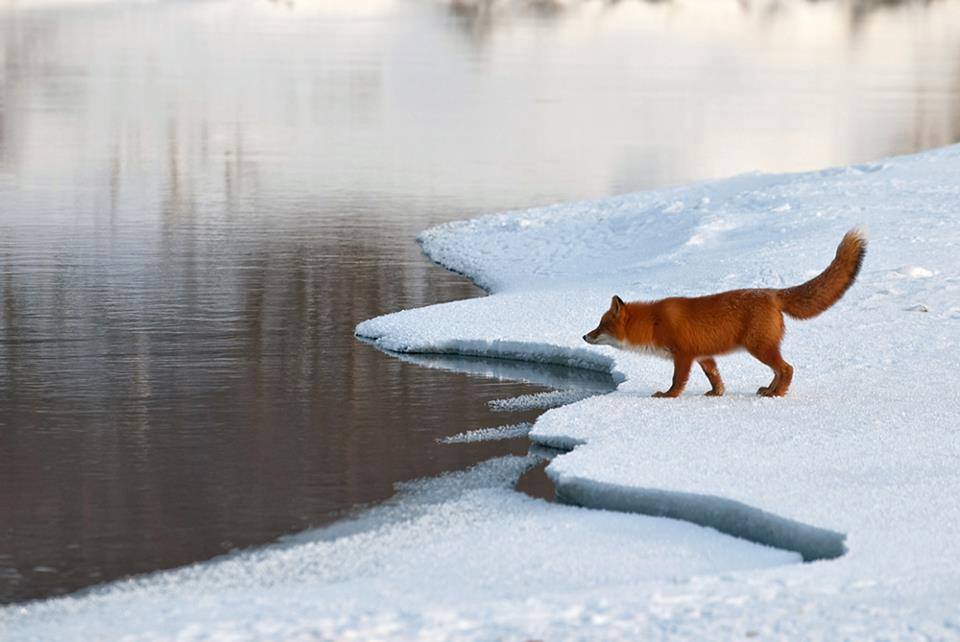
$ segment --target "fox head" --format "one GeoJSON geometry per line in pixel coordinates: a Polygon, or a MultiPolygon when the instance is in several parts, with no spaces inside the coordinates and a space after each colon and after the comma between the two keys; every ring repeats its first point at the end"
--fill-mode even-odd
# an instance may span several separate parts
{"type": "Polygon", "coordinates": [[[616,347],[620,347],[625,334],[625,323],[626,319],[625,304],[619,296],[613,296],[610,307],[602,316],[597,327],[583,336],[584,341],[590,344],[599,345],[608,345],[616,347]]]}

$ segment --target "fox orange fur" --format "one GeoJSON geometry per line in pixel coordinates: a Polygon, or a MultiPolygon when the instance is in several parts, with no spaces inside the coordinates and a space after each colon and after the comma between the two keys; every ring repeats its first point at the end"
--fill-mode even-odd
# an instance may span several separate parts
{"type": "Polygon", "coordinates": [[[838,301],[852,284],[860,270],[866,251],[866,240],[858,230],[852,230],[844,236],[830,265],[819,275],[800,285],[783,289],[742,289],[693,298],[673,297],[651,302],[624,302],[614,295],[610,307],[603,315],[597,328],[582,337],[586,342],[655,353],[672,359],[674,366],[672,385],[667,391],[654,393],[653,397],[678,397],[685,387],[693,361],[698,361],[712,387],[707,396],[718,396],[724,394],[724,385],[713,357],[743,348],[773,370],[774,376],[770,384],[757,390],[760,396],[784,396],[792,382],[793,368],[781,357],[780,346],[784,332],[783,312],[796,319],[807,319],[819,315],[838,301]]]}

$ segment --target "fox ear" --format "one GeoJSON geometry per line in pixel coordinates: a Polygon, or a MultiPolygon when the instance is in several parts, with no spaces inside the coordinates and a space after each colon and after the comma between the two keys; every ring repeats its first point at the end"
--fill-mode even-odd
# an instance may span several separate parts
{"type": "Polygon", "coordinates": [[[619,313],[624,306],[625,305],[622,299],[618,296],[614,295],[611,302],[611,310],[615,313],[619,313]]]}

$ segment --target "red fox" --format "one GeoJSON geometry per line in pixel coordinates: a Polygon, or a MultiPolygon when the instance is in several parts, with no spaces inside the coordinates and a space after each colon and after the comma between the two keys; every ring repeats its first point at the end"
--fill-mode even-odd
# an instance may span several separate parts
{"type": "Polygon", "coordinates": [[[613,296],[610,308],[603,315],[597,328],[582,337],[587,343],[614,346],[622,349],[648,351],[673,360],[674,370],[671,388],[664,392],[656,392],[653,397],[678,397],[685,387],[693,361],[697,360],[712,387],[706,396],[721,396],[725,391],[714,357],[742,348],[773,370],[774,376],[769,385],[759,388],[757,394],[764,396],[785,396],[792,380],[793,368],[781,357],[780,346],[784,332],[783,312],[796,319],[807,319],[819,315],[838,301],[852,284],[859,272],[866,252],[866,240],[859,230],[851,230],[844,236],[830,265],[819,275],[800,285],[783,289],[742,289],[693,298],[675,297],[657,301],[624,303],[620,296],[613,296]]]}

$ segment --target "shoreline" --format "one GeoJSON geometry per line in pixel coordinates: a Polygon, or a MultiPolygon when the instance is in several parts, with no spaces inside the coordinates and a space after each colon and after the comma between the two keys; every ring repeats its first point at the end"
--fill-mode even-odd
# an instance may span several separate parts
{"type": "MultiPolygon", "coordinates": [[[[923,386],[924,372],[950,370],[949,356],[960,342],[957,264],[953,248],[958,244],[955,175],[960,169],[960,145],[870,163],[787,175],[749,175],[683,187],[498,214],[443,225],[420,234],[421,245],[433,260],[473,279],[492,294],[475,301],[400,312],[364,322],[356,330],[393,350],[422,351],[490,348],[486,357],[529,351],[531,360],[612,360],[610,369],[624,375],[616,392],[543,413],[530,432],[530,441],[572,449],[552,461],[546,471],[559,489],[595,505],[626,506],[698,520],[698,514],[712,514],[712,525],[733,520],[742,506],[807,526],[825,538],[830,566],[808,565],[817,572],[785,570],[779,580],[795,586],[797,595],[783,601],[784,609],[815,604],[823,622],[850,623],[848,607],[823,601],[841,586],[870,586],[866,602],[880,614],[871,621],[853,618],[859,632],[896,630],[904,623],[924,631],[959,615],[947,605],[955,592],[945,589],[944,576],[960,581],[960,569],[949,563],[954,545],[939,534],[942,526],[960,517],[941,489],[960,491],[951,428],[960,417],[960,384],[941,380],[935,392],[923,386]],[[673,294],[702,294],[740,287],[785,287],[822,270],[845,229],[866,223],[871,244],[863,274],[836,309],[811,322],[789,322],[786,348],[798,369],[792,394],[784,400],[762,400],[745,393],[765,376],[763,368],[735,356],[719,360],[730,395],[712,402],[696,396],[701,383],[695,376],[685,396],[675,400],[647,399],[670,370],[656,361],[602,347],[589,357],[577,340],[615,292],[629,299],[654,299],[673,294]],[[918,521],[911,497],[924,497],[926,518],[918,521]],[[918,540],[925,543],[906,558],[896,553],[918,540]],[[895,599],[904,585],[918,598],[895,599]],[[873,504],[884,505],[879,527],[873,504]],[[869,335],[869,348],[858,347],[869,335]]],[[[788,620],[799,631],[820,626],[799,614],[788,620]]],[[[774,623],[754,613],[769,633],[774,623]]]]}
{"type": "Polygon", "coordinates": [[[575,488],[615,507],[634,501],[688,498],[696,512],[741,522],[764,511],[783,532],[808,524],[835,545],[845,533],[846,555],[801,565],[799,555],[765,547],[682,521],[543,502],[512,490],[532,456],[491,459],[469,470],[401,485],[403,500],[376,508],[363,519],[305,535],[284,548],[164,574],[77,600],[63,599],[0,611],[0,621],[16,638],[106,636],[133,626],[161,638],[217,635],[265,639],[360,637],[486,640],[497,637],[631,639],[743,637],[792,638],[830,637],[840,630],[856,638],[948,637],[960,628],[960,548],[947,525],[960,521],[957,421],[960,416],[960,382],[940,377],[937,389],[922,386],[926,369],[949,371],[960,342],[960,279],[955,250],[960,243],[955,177],[960,170],[960,145],[859,168],[839,168],[786,176],[749,176],[673,190],[668,202],[661,191],[489,217],[444,228],[432,241],[458,248],[460,260],[509,285],[486,297],[403,311],[365,322],[363,334],[380,334],[379,344],[414,352],[449,352],[460,346],[515,354],[535,348],[531,361],[606,362],[625,376],[615,391],[545,411],[530,431],[531,442],[580,445],[554,458],[545,471],[561,490],[575,488]],[[641,355],[580,346],[579,338],[614,291],[630,299],[718,289],[723,285],[791,284],[825,265],[841,232],[867,217],[872,245],[861,278],[836,309],[814,321],[790,325],[785,351],[797,369],[790,397],[766,400],[745,394],[766,371],[737,355],[719,362],[729,391],[724,398],[700,397],[707,381],[692,381],[688,394],[673,401],[648,397],[669,374],[667,365],[641,355]]]}

